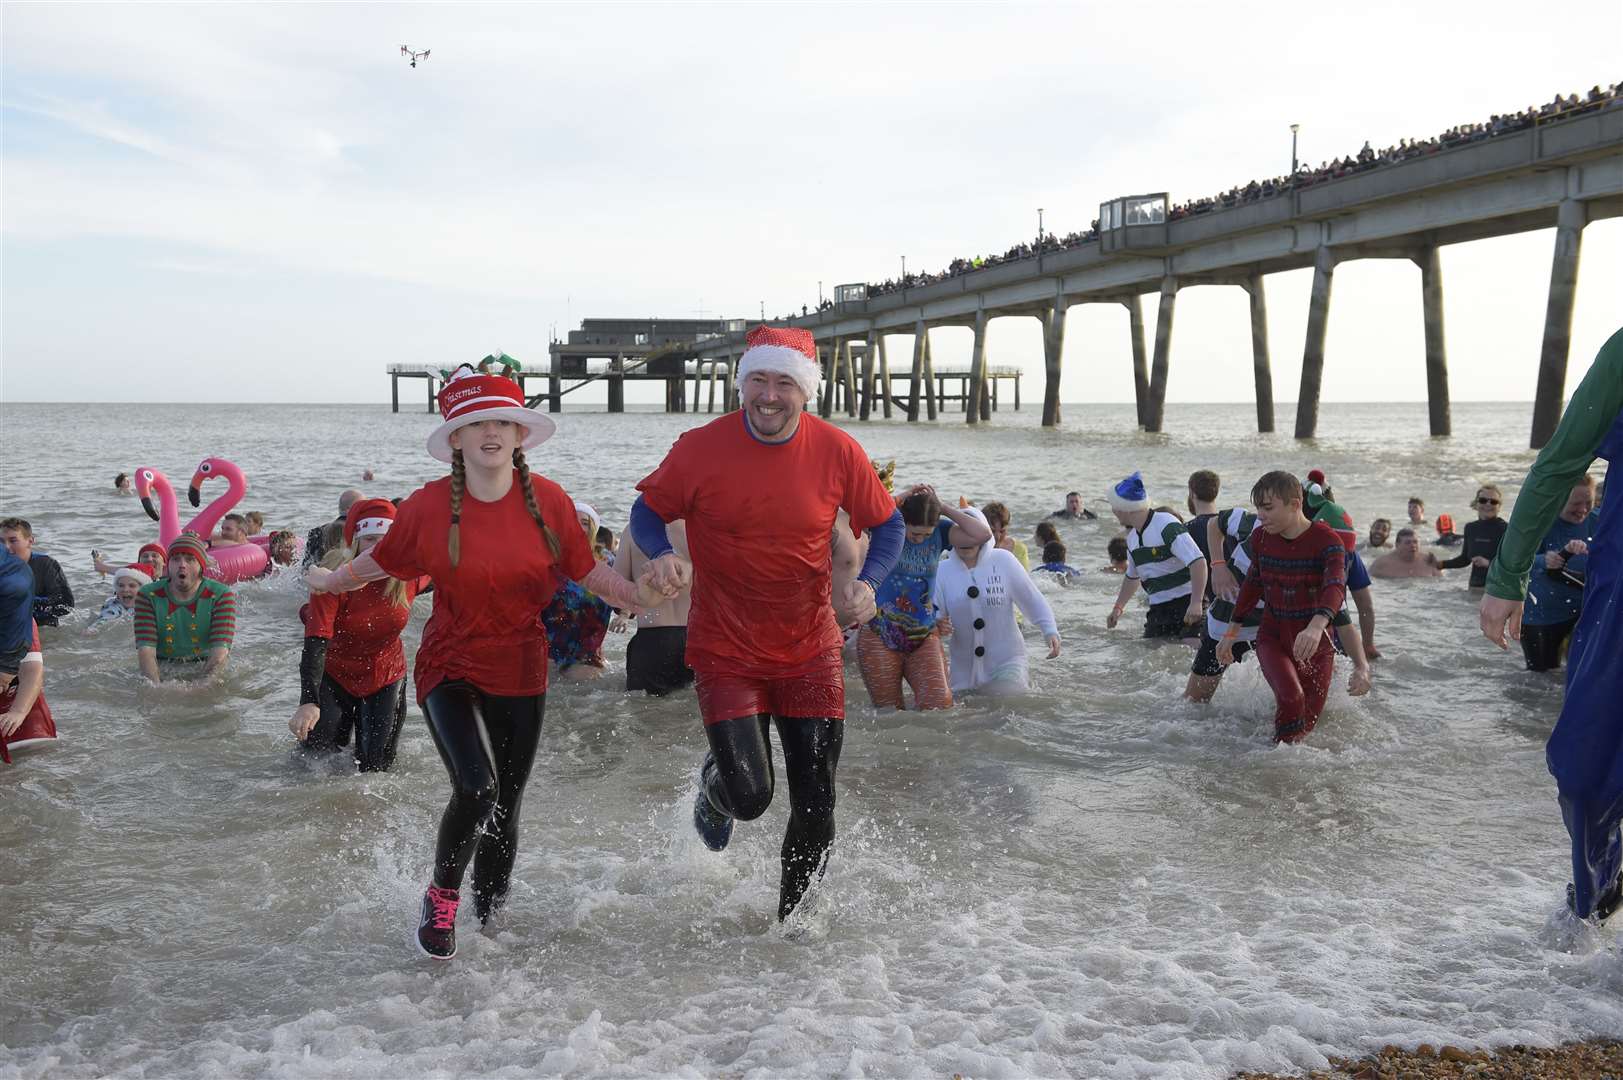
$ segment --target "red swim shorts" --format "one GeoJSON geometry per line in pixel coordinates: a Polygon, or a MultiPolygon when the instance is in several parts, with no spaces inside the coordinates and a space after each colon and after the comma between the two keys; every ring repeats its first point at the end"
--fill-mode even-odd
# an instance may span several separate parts
{"type": "Polygon", "coordinates": [[[840,650],[829,650],[793,675],[770,678],[751,678],[722,673],[696,672],[695,686],[702,719],[706,725],[739,718],[765,714],[781,717],[844,719],[845,694],[842,656],[840,650]]]}

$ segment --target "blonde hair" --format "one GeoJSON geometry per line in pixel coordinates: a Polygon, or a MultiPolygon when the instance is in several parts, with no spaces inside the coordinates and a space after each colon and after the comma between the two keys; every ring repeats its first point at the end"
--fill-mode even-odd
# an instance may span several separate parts
{"type": "MultiPolygon", "coordinates": [[[[320,565],[325,569],[336,570],[359,555],[359,544],[353,542],[348,544],[340,542],[336,547],[329,548],[321,559],[320,565]]],[[[408,581],[391,577],[386,584],[385,595],[393,607],[408,607],[407,592],[408,581]]]]}
{"type": "MultiPolygon", "coordinates": [[[[526,508],[537,524],[552,556],[556,561],[561,555],[561,543],[557,535],[545,521],[535,497],[529,469],[522,448],[514,448],[513,459],[526,508]]],[[[465,467],[462,452],[456,448],[452,452],[451,492],[451,521],[448,536],[448,549],[452,568],[457,567],[460,559],[460,512],[466,489],[465,467]]]]}

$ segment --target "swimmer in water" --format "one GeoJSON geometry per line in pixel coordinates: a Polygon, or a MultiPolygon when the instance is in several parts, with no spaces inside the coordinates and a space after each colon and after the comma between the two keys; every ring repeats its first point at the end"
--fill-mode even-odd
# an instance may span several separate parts
{"type": "Polygon", "coordinates": [[[417,652],[414,677],[418,699],[453,792],[439,823],[432,881],[421,900],[416,946],[433,959],[450,960],[456,953],[455,923],[465,871],[472,860],[475,913],[484,923],[504,904],[516,855],[520,806],[540,740],[548,673],[545,634],[536,617],[552,598],[560,575],[579,581],[617,605],[657,604],[664,594],[642,582],[634,588],[594,560],[570,498],[556,483],[531,473],[524,451],[548,439],[556,428],[548,415],[527,408],[515,384],[499,376],[477,376],[464,364],[439,392],[442,423],[428,437],[429,454],[451,466],[451,475],[423,486],[399,506],[393,525],[377,545],[334,570],[314,567],[305,574],[313,592],[349,592],[386,577],[434,580],[434,608],[417,652]]]}
{"type": "Polygon", "coordinates": [[[760,818],[774,797],[770,742],[774,726],[781,744],[791,807],[783,852],[777,917],[787,919],[824,867],[835,833],[835,775],[844,736],[844,682],[840,634],[830,602],[829,547],[840,508],[848,513],[847,533],[871,532],[871,543],[856,578],[843,587],[842,608],[860,623],[875,617],[875,594],[898,560],[904,538],[903,517],[859,444],[843,430],[804,411],[820,380],[815,342],[806,329],[759,326],[749,332],[737,376],[742,409],[684,433],[656,470],[641,482],[629,529],[666,584],[684,585],[683,567],[668,538],[666,522],[683,519],[694,558],[687,653],[709,749],[701,769],[694,807],[695,828],[712,851],[727,847],[736,821],[760,818]]]}
{"type": "Polygon", "coordinates": [[[1110,539],[1107,544],[1107,554],[1108,564],[1101,569],[1110,573],[1125,574],[1129,568],[1129,552],[1125,536],[1118,536],[1110,539]]]}
{"type": "Polygon", "coordinates": [[[1392,522],[1385,518],[1376,518],[1371,522],[1367,541],[1365,545],[1367,549],[1384,549],[1390,546],[1392,530],[1392,522]]]}
{"type": "Polygon", "coordinates": [[[1002,502],[992,501],[985,504],[982,511],[988,525],[992,531],[995,546],[1011,552],[1020,561],[1021,565],[1029,570],[1030,566],[1028,548],[1026,544],[1009,533],[1010,516],[1007,508],[1002,502]]]}
{"type": "MultiPolygon", "coordinates": [[[[347,748],[352,730],[355,738],[354,761],[359,772],[385,771],[392,765],[406,709],[406,666],[401,634],[410,618],[412,601],[430,582],[426,577],[413,580],[383,578],[349,593],[313,592],[302,614],[305,640],[300,665],[300,703],[288,725],[304,750],[320,752],[347,748]]],[[[353,504],[347,516],[342,545],[326,554],[327,569],[335,569],[374,547],[391,529],[396,515],[394,505],[385,499],[364,499],[353,504]]]]}
{"type": "Polygon", "coordinates": [[[1441,563],[1441,568],[1447,570],[1471,566],[1469,588],[1477,593],[1485,587],[1488,569],[1497,553],[1508,523],[1498,515],[1503,497],[1497,485],[1487,484],[1478,488],[1474,501],[1479,518],[1464,525],[1463,540],[1459,554],[1441,563]]]}
{"type": "Polygon", "coordinates": [[[896,564],[880,586],[876,597],[877,615],[858,634],[858,658],[864,684],[875,707],[904,709],[903,682],[912,688],[915,710],[949,709],[954,701],[948,683],[946,659],[938,629],[933,597],[937,571],[949,546],[949,534],[956,526],[975,545],[993,540],[994,535],[985,518],[967,510],[943,505],[932,487],[921,483],[907,490],[900,502],[906,540],[896,564]]]}
{"type": "Polygon", "coordinates": [[[1186,627],[1197,627],[1204,614],[1204,598],[1208,573],[1207,560],[1181,521],[1166,509],[1153,510],[1140,474],[1136,472],[1120,481],[1110,492],[1110,503],[1116,519],[1128,532],[1129,565],[1106,626],[1115,628],[1128,602],[1142,583],[1150,603],[1144,626],[1144,638],[1181,637],[1186,627]]]}
{"type": "Polygon", "coordinates": [[[133,621],[138,663],[142,674],[154,685],[162,683],[165,669],[172,673],[185,664],[202,664],[202,679],[211,680],[225,671],[236,629],[236,594],[227,584],[206,577],[207,551],[199,535],[185,531],[170,544],[166,576],[138,591],[133,621]]]}
{"type": "Polygon", "coordinates": [[[1427,524],[1428,520],[1425,514],[1425,503],[1419,496],[1409,498],[1406,509],[1409,526],[1414,527],[1427,524]]]}
{"type": "Polygon", "coordinates": [[[127,473],[121,472],[116,475],[114,482],[115,493],[119,495],[133,495],[135,494],[131,480],[127,473]]]}
{"type": "MultiPolygon", "coordinates": [[[[626,688],[628,692],[642,691],[648,696],[664,696],[693,684],[694,674],[686,661],[687,625],[691,604],[691,589],[684,584],[676,594],[657,606],[636,615],[636,631],[626,648],[626,688]]],[[[614,563],[615,572],[632,582],[648,566],[649,560],[628,531],[622,541],[620,553],[614,563]]],[[[678,557],[684,560],[689,558],[684,524],[680,520],[667,523],[667,534],[678,557]]]]}
{"type": "Polygon", "coordinates": [[[1369,573],[1376,578],[1427,578],[1440,576],[1443,572],[1436,557],[1429,553],[1422,553],[1418,536],[1413,528],[1405,527],[1397,531],[1394,550],[1381,556],[1369,565],[1369,573]]]}
{"type": "Polygon", "coordinates": [[[154,579],[142,564],[131,564],[117,569],[114,573],[115,592],[106,601],[89,628],[93,629],[107,622],[118,621],[134,615],[136,598],[141,588],[152,583],[154,579]]]}
{"type": "MultiPolygon", "coordinates": [[[[565,679],[574,682],[594,681],[602,676],[606,665],[601,648],[614,615],[612,606],[575,581],[564,580],[542,614],[542,622],[547,634],[549,656],[565,679]]],[[[575,500],[576,523],[599,565],[608,566],[603,550],[595,544],[600,519],[595,509],[583,501],[575,500]]]]}
{"type": "MultiPolygon", "coordinates": [[[[1049,660],[1059,657],[1062,645],[1053,611],[1030,577],[1009,552],[994,547],[990,540],[976,543],[974,535],[955,525],[950,533],[952,552],[937,573],[934,602],[945,618],[942,633],[949,637],[951,686],[955,695],[973,692],[995,696],[1023,693],[1030,687],[1025,644],[1015,618],[1016,607],[1039,628],[1047,644],[1049,660]]],[[[979,518],[979,511],[969,509],[968,514],[979,518]]]]}
{"type": "Polygon", "coordinates": [[[1254,646],[1262,671],[1276,698],[1274,742],[1298,742],[1312,731],[1322,711],[1333,674],[1334,652],[1326,632],[1345,599],[1346,552],[1339,535],[1323,522],[1310,521],[1303,512],[1305,494],[1299,481],[1290,473],[1275,470],[1262,476],[1251,490],[1258,526],[1247,539],[1253,558],[1217,647],[1215,660],[1225,667],[1235,661],[1234,651],[1246,619],[1260,601],[1265,608],[1254,646]]]}

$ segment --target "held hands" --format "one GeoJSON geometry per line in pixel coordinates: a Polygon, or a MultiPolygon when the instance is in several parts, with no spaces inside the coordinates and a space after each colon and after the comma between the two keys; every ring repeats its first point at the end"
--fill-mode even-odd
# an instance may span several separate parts
{"type": "Polygon", "coordinates": [[[1506,637],[1507,631],[1510,640],[1521,640],[1523,605],[1522,601],[1512,601],[1489,595],[1484,595],[1479,610],[1479,623],[1483,633],[1488,639],[1502,649],[1508,648],[1506,637]]]}
{"type": "Polygon", "coordinates": [[[1234,601],[1238,595],[1239,587],[1232,573],[1226,564],[1214,564],[1211,568],[1211,583],[1214,594],[1230,602],[1234,601]]]}
{"type": "Polygon", "coordinates": [[[301,741],[305,740],[320,718],[320,707],[313,703],[301,704],[287,723],[292,734],[301,741]]]}
{"type": "MultiPolygon", "coordinates": [[[[683,590],[691,586],[692,574],[691,564],[674,552],[668,552],[651,561],[649,565],[651,583],[664,598],[674,597],[683,590]]],[[[639,575],[639,584],[643,576],[639,575]]]]}
{"type": "Polygon", "coordinates": [[[654,564],[644,567],[638,575],[636,583],[638,606],[646,610],[656,608],[678,593],[681,587],[671,583],[678,571],[672,570],[662,576],[656,563],[666,561],[664,556],[654,564]]]}
{"type": "Polygon", "coordinates": [[[865,624],[873,619],[877,614],[873,587],[859,578],[846,583],[839,608],[842,615],[853,622],[865,624]]]}
{"type": "Polygon", "coordinates": [[[1061,654],[1061,639],[1059,635],[1055,634],[1047,637],[1048,650],[1047,659],[1055,659],[1061,654]]]}
{"type": "Polygon", "coordinates": [[[1472,565],[1473,567],[1486,569],[1490,564],[1490,560],[1483,556],[1476,556],[1472,558],[1472,565]]]}
{"type": "Polygon", "coordinates": [[[322,593],[335,591],[332,580],[335,575],[335,571],[313,565],[304,573],[304,578],[311,592],[322,593]]]}

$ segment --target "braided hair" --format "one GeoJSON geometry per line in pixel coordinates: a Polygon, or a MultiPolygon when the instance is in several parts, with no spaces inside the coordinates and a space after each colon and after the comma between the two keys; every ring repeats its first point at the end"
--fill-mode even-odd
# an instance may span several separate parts
{"type": "MultiPolygon", "coordinates": [[[[450,522],[448,545],[451,567],[457,567],[460,557],[460,512],[466,489],[465,465],[461,450],[453,448],[452,457],[450,508],[450,522]]],[[[561,540],[545,521],[536,499],[531,481],[529,468],[521,447],[513,450],[513,464],[518,473],[518,478],[526,508],[538,526],[554,559],[561,557],[561,540]]]]}
{"type": "Polygon", "coordinates": [[[539,527],[546,542],[550,553],[555,560],[561,556],[561,543],[559,537],[545,521],[536,499],[531,481],[529,468],[523,451],[521,447],[513,450],[513,460],[521,486],[526,508],[539,527]]]}

